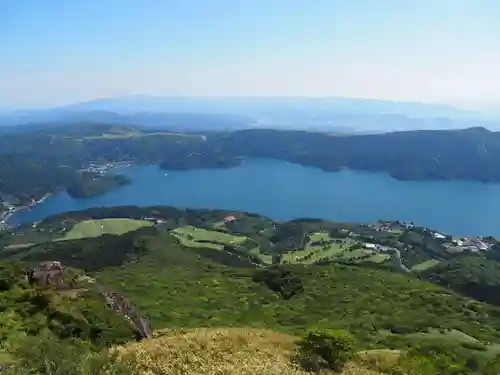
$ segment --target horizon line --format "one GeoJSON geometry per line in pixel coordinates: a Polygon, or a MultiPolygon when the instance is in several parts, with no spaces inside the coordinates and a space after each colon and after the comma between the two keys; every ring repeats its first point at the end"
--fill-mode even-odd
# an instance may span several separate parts
{"type": "MultiPolygon", "coordinates": [[[[262,100],[285,99],[291,100],[295,99],[308,100],[342,100],[363,101],[382,102],[398,104],[411,104],[427,106],[445,106],[451,109],[466,111],[478,111],[486,108],[479,108],[470,104],[440,101],[432,102],[417,100],[411,100],[371,97],[356,97],[333,95],[320,95],[316,96],[310,95],[246,95],[168,95],[142,94],[125,94],[123,95],[107,96],[91,98],[77,101],[72,101],[58,104],[38,106],[31,105],[21,106],[0,106],[0,112],[32,111],[56,109],[61,109],[82,104],[111,100],[123,100],[137,98],[151,99],[202,100],[262,100]]],[[[487,106],[497,106],[492,103],[487,106]]]]}

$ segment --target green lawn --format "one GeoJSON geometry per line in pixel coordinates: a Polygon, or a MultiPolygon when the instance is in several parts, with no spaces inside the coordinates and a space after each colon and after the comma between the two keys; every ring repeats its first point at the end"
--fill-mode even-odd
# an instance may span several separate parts
{"type": "Polygon", "coordinates": [[[286,253],[283,257],[283,262],[293,264],[297,263],[310,264],[315,263],[321,260],[355,260],[354,258],[370,255],[373,255],[368,258],[359,261],[380,263],[390,258],[390,254],[380,254],[368,249],[358,249],[352,250],[348,249],[353,245],[360,243],[350,238],[343,239],[337,238],[331,238],[329,234],[325,232],[317,232],[309,234],[309,240],[304,249],[286,253]],[[312,245],[316,242],[320,242],[320,244],[312,245]],[[337,241],[331,243],[332,240],[337,241]],[[320,241],[324,241],[323,245],[320,241]]]}
{"type": "MultiPolygon", "coordinates": [[[[209,230],[192,226],[187,226],[173,229],[170,233],[175,236],[183,246],[194,248],[209,248],[217,250],[223,250],[225,245],[229,245],[235,247],[236,249],[248,239],[248,237],[221,232],[213,230],[209,230]]],[[[272,255],[262,254],[259,247],[255,246],[254,248],[248,249],[242,248],[246,254],[258,257],[263,264],[272,264],[272,255]]]]}
{"type": "Polygon", "coordinates": [[[391,255],[384,253],[375,253],[370,257],[364,260],[365,262],[380,263],[381,263],[391,258],[391,255]]]}
{"type": "Polygon", "coordinates": [[[221,250],[223,249],[224,245],[237,245],[247,240],[247,237],[234,235],[217,231],[213,231],[192,226],[186,226],[172,230],[171,232],[184,246],[191,247],[206,247],[221,250]]]}
{"type": "Polygon", "coordinates": [[[29,247],[35,244],[36,243],[24,243],[22,244],[12,244],[5,246],[5,249],[20,249],[24,248],[29,247]]]}
{"type": "Polygon", "coordinates": [[[306,244],[304,250],[289,252],[283,255],[283,261],[289,263],[297,263],[312,264],[324,258],[328,258],[340,255],[349,245],[351,240],[347,240],[346,244],[330,243],[326,243],[327,242],[333,240],[327,232],[317,232],[309,234],[309,240],[306,244]],[[325,241],[324,245],[311,245],[315,242],[320,242],[325,241]]]}
{"type": "Polygon", "coordinates": [[[453,342],[468,343],[475,343],[479,341],[473,337],[462,332],[454,329],[441,332],[436,329],[430,329],[429,332],[426,332],[410,334],[408,336],[428,339],[449,340],[453,342]]]}
{"type": "Polygon", "coordinates": [[[79,222],[68,232],[61,238],[56,240],[71,240],[92,237],[97,237],[106,234],[112,234],[119,235],[145,227],[151,226],[154,224],[145,220],[139,220],[116,218],[111,219],[87,220],[79,222]]]}
{"type": "Polygon", "coordinates": [[[442,262],[438,261],[440,260],[433,259],[430,259],[418,264],[411,267],[411,271],[421,272],[422,271],[427,270],[427,269],[435,266],[442,262]]]}

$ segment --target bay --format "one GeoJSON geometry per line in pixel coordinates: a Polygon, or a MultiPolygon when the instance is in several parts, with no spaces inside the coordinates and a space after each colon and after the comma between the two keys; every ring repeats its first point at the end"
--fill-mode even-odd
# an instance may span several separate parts
{"type": "Polygon", "coordinates": [[[279,220],[287,220],[303,217],[318,218],[348,222],[372,222],[380,219],[409,221],[447,233],[465,235],[491,235],[500,236],[500,184],[495,184],[470,181],[398,181],[385,174],[353,171],[325,172],[319,169],[270,159],[253,159],[245,161],[241,166],[228,169],[207,169],[183,171],[164,171],[154,165],[130,167],[114,170],[130,177],[133,183],[99,196],[86,199],[74,199],[64,192],[51,196],[30,210],[14,213],[9,222],[17,225],[41,220],[52,215],[68,211],[82,210],[92,207],[127,205],[145,206],[164,205],[186,208],[214,208],[238,210],[261,214],[279,220]]]}

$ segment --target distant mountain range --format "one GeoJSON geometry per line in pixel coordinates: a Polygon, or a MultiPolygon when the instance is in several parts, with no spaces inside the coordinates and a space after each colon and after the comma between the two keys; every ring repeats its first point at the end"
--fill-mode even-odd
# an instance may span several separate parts
{"type": "Polygon", "coordinates": [[[248,128],[302,129],[312,131],[332,131],[352,133],[357,132],[374,133],[401,130],[430,129],[454,129],[481,126],[493,130],[500,130],[500,115],[496,118],[490,114],[478,111],[468,110],[445,105],[365,99],[280,97],[244,97],[210,98],[131,96],[93,100],[54,108],[37,110],[22,110],[0,113],[0,126],[21,125],[29,123],[90,123],[127,124],[168,128],[174,130],[234,130],[248,128]]]}

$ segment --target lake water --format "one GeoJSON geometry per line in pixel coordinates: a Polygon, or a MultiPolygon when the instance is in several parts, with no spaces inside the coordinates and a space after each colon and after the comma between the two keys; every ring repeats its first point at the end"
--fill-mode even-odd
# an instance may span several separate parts
{"type": "Polygon", "coordinates": [[[37,221],[54,214],[74,210],[83,210],[91,207],[125,205],[149,206],[156,205],[196,208],[216,208],[240,210],[257,213],[279,220],[287,220],[300,217],[310,217],[349,222],[368,222],[383,219],[413,221],[418,224],[449,233],[465,235],[500,235],[500,184],[491,184],[469,181],[398,181],[385,174],[349,171],[335,172],[324,172],[318,169],[280,161],[255,159],[246,161],[240,166],[230,169],[175,171],[164,171],[155,166],[141,166],[125,168],[117,171],[132,177],[133,183],[100,196],[87,199],[74,199],[63,193],[52,196],[29,211],[15,213],[10,222],[16,224],[37,221]]]}

